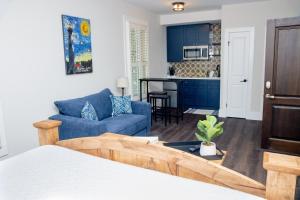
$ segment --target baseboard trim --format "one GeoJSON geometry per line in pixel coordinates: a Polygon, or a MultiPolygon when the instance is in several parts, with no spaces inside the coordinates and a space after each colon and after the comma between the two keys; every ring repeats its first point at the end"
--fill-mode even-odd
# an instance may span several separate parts
{"type": "MultiPolygon", "coordinates": [[[[251,120],[255,120],[262,121],[262,113],[260,112],[248,112],[246,118],[246,119],[251,120]]],[[[226,110],[222,109],[220,109],[219,112],[218,116],[224,118],[228,117],[226,113],[226,110]]]]}
{"type": "Polygon", "coordinates": [[[255,120],[262,121],[262,113],[260,112],[248,112],[247,115],[246,119],[251,120],[255,120]]]}
{"type": "Polygon", "coordinates": [[[218,116],[224,118],[226,118],[227,117],[226,112],[224,109],[220,109],[219,112],[218,116]]]}

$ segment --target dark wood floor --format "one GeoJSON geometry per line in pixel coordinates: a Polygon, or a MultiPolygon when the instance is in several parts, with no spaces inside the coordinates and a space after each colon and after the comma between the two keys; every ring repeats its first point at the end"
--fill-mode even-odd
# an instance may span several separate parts
{"type": "MultiPolygon", "coordinates": [[[[241,119],[229,118],[219,120],[224,121],[224,133],[215,141],[218,147],[227,151],[227,155],[223,165],[265,184],[266,177],[266,173],[262,166],[262,151],[260,148],[261,126],[261,122],[241,119]]],[[[171,142],[172,141],[187,141],[196,139],[194,135],[196,129],[196,125],[201,116],[199,115],[186,114],[184,117],[184,121],[180,121],[179,125],[176,124],[174,120],[172,124],[169,124],[165,127],[161,120],[155,123],[154,121],[151,133],[152,135],[159,136],[160,140],[171,142]]]]}
{"type": "MultiPolygon", "coordinates": [[[[224,119],[220,118],[219,120],[224,121],[224,133],[215,141],[218,147],[227,151],[227,155],[223,165],[229,168],[247,176],[264,184],[266,181],[266,171],[262,168],[263,151],[260,147],[261,131],[261,122],[243,119],[229,118],[224,119]]],[[[159,136],[159,139],[168,142],[197,140],[194,135],[196,129],[196,125],[199,119],[203,119],[205,116],[189,114],[184,114],[184,120],[177,125],[174,119],[167,127],[160,121],[154,122],[151,131],[151,135],[155,136],[159,136]]],[[[296,200],[300,200],[300,179],[299,176],[296,191],[296,200]]]]}

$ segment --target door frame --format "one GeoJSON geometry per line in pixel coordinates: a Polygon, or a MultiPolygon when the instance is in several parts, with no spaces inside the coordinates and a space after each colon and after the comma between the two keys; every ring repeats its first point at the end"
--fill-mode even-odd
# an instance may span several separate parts
{"type": "Polygon", "coordinates": [[[4,121],[3,115],[2,104],[0,100],[0,138],[1,144],[0,144],[2,147],[0,150],[0,158],[9,154],[8,153],[7,145],[5,136],[4,121]]]}
{"type": "Polygon", "coordinates": [[[229,45],[228,45],[230,33],[241,32],[249,32],[250,34],[249,43],[250,41],[249,57],[248,80],[247,93],[246,104],[245,102],[246,108],[246,113],[245,117],[246,119],[250,119],[259,120],[261,116],[258,116],[252,112],[251,111],[251,100],[252,92],[253,76],[254,54],[255,31],[255,27],[240,27],[238,28],[231,28],[225,29],[225,38],[223,44],[224,44],[224,48],[223,50],[224,54],[223,67],[221,67],[221,99],[219,115],[221,117],[227,117],[227,110],[228,88],[229,66],[229,45]]]}

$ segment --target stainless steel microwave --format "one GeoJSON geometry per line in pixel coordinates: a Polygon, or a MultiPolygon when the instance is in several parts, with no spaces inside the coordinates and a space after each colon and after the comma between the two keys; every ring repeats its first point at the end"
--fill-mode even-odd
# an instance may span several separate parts
{"type": "Polygon", "coordinates": [[[184,46],[183,49],[183,60],[208,60],[209,56],[209,49],[208,45],[203,45],[199,46],[184,46]]]}

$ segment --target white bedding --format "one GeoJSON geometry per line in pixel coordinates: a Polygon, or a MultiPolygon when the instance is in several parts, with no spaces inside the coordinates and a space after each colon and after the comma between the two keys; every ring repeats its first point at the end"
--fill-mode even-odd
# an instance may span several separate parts
{"type": "Polygon", "coordinates": [[[178,200],[193,199],[212,200],[216,199],[229,200],[241,199],[246,200],[260,199],[261,198],[237,191],[213,185],[173,176],[150,170],[139,168],[92,156],[66,149],[54,146],[43,146],[9,159],[0,162],[0,200],[88,200],[92,199],[105,200],[160,200],[167,199],[178,200]]]}

